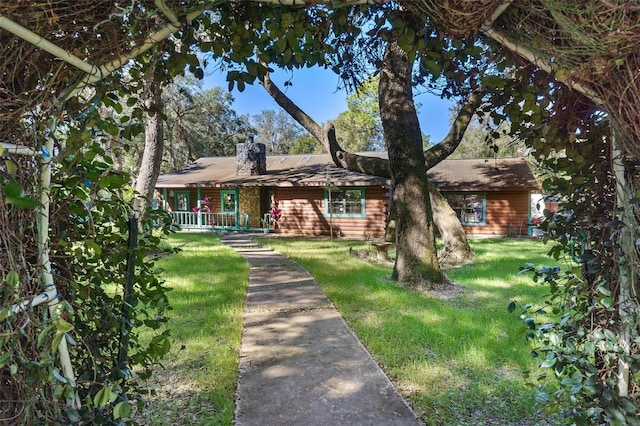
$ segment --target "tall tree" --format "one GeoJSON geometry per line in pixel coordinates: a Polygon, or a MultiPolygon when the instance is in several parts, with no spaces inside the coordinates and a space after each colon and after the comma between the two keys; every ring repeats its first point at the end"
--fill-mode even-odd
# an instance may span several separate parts
{"type": "Polygon", "coordinates": [[[145,141],[144,148],[135,184],[136,191],[139,195],[134,202],[134,208],[139,218],[144,218],[149,202],[153,197],[155,186],[160,170],[161,161],[163,153],[163,147],[164,139],[162,114],[163,116],[163,106],[160,83],[155,80],[153,71],[147,77],[145,84],[144,106],[146,111],[145,122],[145,141]]]}
{"type": "MultiPolygon", "coordinates": [[[[333,124],[328,123],[322,128],[309,116],[303,111],[274,84],[267,74],[263,81],[264,88],[282,108],[286,111],[315,138],[322,143],[326,151],[330,152],[336,165],[351,170],[378,176],[392,177],[388,160],[352,154],[341,147],[337,140],[333,124]]],[[[438,222],[442,229],[442,235],[446,238],[444,251],[447,263],[467,262],[475,258],[469,247],[465,233],[457,217],[448,204],[434,187],[425,183],[424,191],[434,193],[432,198],[439,214],[438,222]]],[[[427,168],[432,167],[455,150],[469,122],[480,102],[482,97],[479,92],[473,92],[460,109],[458,117],[447,135],[441,142],[422,154],[422,134],[420,134],[420,158],[427,168]]],[[[425,278],[423,272],[418,269],[412,269],[419,276],[410,278],[398,273],[398,277],[415,282],[425,278]]],[[[394,143],[397,147],[407,139],[401,139],[394,143]]],[[[403,82],[411,86],[411,80],[409,73],[409,81],[403,82]]],[[[436,278],[440,272],[436,268],[435,272],[436,278]]],[[[425,215],[423,220],[427,221],[429,217],[425,215]]],[[[425,273],[430,268],[426,266],[425,273]]]]}
{"type": "Polygon", "coordinates": [[[407,53],[396,43],[392,41],[388,46],[381,68],[379,87],[379,99],[381,119],[384,130],[384,136],[389,155],[389,165],[393,189],[393,203],[395,207],[397,257],[392,276],[400,282],[414,282],[418,280],[432,284],[440,284],[444,281],[437,258],[431,206],[427,184],[427,171],[422,154],[422,136],[414,103],[411,82],[412,66],[407,57],[407,53]]]}
{"type": "Polygon", "coordinates": [[[188,122],[190,129],[189,138],[184,141],[189,155],[189,163],[200,157],[207,156],[224,156],[235,155],[235,147],[237,143],[246,141],[249,134],[254,132],[247,115],[238,115],[232,107],[233,97],[219,86],[203,91],[199,91],[193,94],[194,103],[196,107],[190,115],[188,122]]]}
{"type": "Polygon", "coordinates": [[[289,154],[311,154],[318,153],[322,152],[323,147],[314,137],[307,132],[297,137],[289,151],[289,154]]]}
{"type": "Polygon", "coordinates": [[[170,167],[165,171],[173,171],[183,168],[198,158],[206,156],[229,156],[235,154],[235,147],[237,143],[246,141],[249,135],[255,131],[251,126],[247,115],[239,115],[233,108],[233,96],[218,86],[204,91],[192,80],[181,78],[172,83],[165,91],[167,140],[171,148],[168,153],[170,167]]]}
{"type": "Polygon", "coordinates": [[[291,117],[282,111],[267,110],[263,110],[260,114],[254,115],[252,119],[255,128],[257,132],[256,138],[256,142],[264,143],[267,149],[267,153],[272,155],[289,153],[290,149],[294,146],[297,138],[303,134],[303,130],[298,123],[291,119],[291,117]]]}
{"type": "Polygon", "coordinates": [[[192,79],[178,77],[171,82],[163,92],[163,100],[165,105],[167,154],[169,158],[168,167],[165,167],[165,171],[175,171],[185,167],[189,160],[188,150],[186,147],[192,138],[191,127],[189,123],[195,119],[200,115],[194,99],[194,95],[196,91],[200,90],[198,83],[192,79]]]}
{"type": "Polygon", "coordinates": [[[357,90],[347,98],[347,111],[343,112],[334,120],[334,125],[336,129],[336,135],[341,146],[350,151],[378,151],[384,149],[384,145],[378,100],[378,79],[374,78],[364,82],[357,90]]]}

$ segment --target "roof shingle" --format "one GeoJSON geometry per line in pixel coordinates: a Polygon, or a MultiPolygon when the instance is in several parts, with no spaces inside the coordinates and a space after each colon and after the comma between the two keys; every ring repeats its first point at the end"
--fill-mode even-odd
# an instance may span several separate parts
{"type": "MultiPolygon", "coordinates": [[[[329,154],[267,156],[267,174],[255,176],[236,176],[236,157],[204,157],[197,160],[185,169],[160,176],[156,184],[157,188],[177,188],[203,186],[230,187],[243,186],[326,186],[328,176],[334,186],[355,186],[388,185],[390,179],[353,172],[336,167],[329,154]]],[[[521,158],[503,158],[499,159],[446,159],[428,171],[429,178],[443,191],[480,191],[522,189],[536,191],[539,187],[525,160],[521,158]]],[[[371,152],[361,154],[386,158],[386,152],[371,152]]]]}

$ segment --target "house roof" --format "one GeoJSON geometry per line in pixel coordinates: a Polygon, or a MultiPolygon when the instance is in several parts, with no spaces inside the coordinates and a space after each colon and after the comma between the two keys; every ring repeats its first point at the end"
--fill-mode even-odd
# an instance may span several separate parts
{"type": "Polygon", "coordinates": [[[528,190],[539,190],[540,188],[531,171],[527,162],[523,158],[516,157],[512,158],[482,159],[446,159],[428,171],[429,179],[442,191],[464,191],[513,190],[517,189],[528,190]]]}
{"type": "MultiPolygon", "coordinates": [[[[237,176],[236,171],[236,157],[206,157],[200,158],[183,170],[159,176],[156,187],[161,188],[181,188],[203,186],[225,187],[246,186],[326,186],[328,175],[332,185],[340,186],[356,186],[389,185],[389,179],[346,170],[336,167],[329,154],[267,156],[266,162],[267,174],[253,176],[237,176]]],[[[429,170],[428,174],[433,183],[445,191],[484,191],[518,189],[535,190],[540,189],[526,162],[521,158],[445,160],[429,170]]],[[[360,154],[386,158],[387,152],[369,152],[360,154]]]]}

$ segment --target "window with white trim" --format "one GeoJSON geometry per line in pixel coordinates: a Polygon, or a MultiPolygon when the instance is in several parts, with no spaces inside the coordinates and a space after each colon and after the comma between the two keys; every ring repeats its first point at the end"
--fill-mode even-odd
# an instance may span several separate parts
{"type": "Polygon", "coordinates": [[[175,191],[175,207],[176,211],[189,211],[190,205],[190,195],[189,191],[175,191]]]}
{"type": "Polygon", "coordinates": [[[220,192],[221,196],[221,200],[222,212],[235,212],[236,210],[237,198],[237,194],[236,190],[222,190],[220,192]]]}
{"type": "Polygon", "coordinates": [[[351,188],[347,189],[325,189],[325,215],[341,216],[346,217],[365,217],[365,193],[364,188],[351,188]]]}
{"type": "Polygon", "coordinates": [[[486,195],[483,193],[448,193],[444,195],[451,207],[453,209],[463,225],[472,226],[486,225],[486,195]]]}

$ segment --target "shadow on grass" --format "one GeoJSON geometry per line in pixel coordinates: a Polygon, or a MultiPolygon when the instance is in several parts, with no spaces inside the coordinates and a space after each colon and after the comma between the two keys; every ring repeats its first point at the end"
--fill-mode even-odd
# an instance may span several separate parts
{"type": "Polygon", "coordinates": [[[301,263],[315,278],[363,343],[427,424],[487,424],[518,425],[556,423],[556,419],[540,417],[534,404],[534,390],[525,385],[526,377],[523,371],[535,369],[535,361],[531,356],[531,346],[524,339],[521,324],[516,315],[508,313],[507,306],[513,298],[523,303],[539,301],[547,292],[546,288],[533,282],[531,278],[517,274],[524,262],[554,264],[545,256],[547,249],[537,240],[480,240],[471,242],[479,260],[474,264],[446,271],[450,278],[468,290],[450,299],[442,300],[432,295],[404,289],[389,280],[391,267],[348,257],[349,247],[366,250],[366,243],[344,242],[330,244],[306,242],[302,240],[273,240],[264,243],[301,263]]]}

